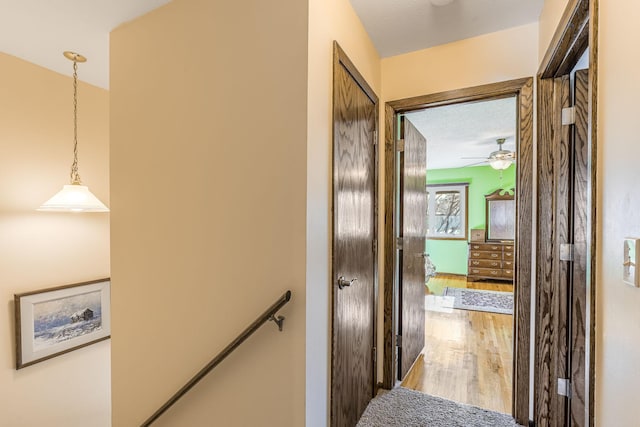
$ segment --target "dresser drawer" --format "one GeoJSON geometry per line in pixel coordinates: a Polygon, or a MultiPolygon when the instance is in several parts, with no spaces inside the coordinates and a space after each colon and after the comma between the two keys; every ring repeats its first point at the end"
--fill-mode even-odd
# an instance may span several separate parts
{"type": "Polygon", "coordinates": [[[502,277],[510,279],[513,279],[514,275],[514,271],[511,269],[503,269],[502,272],[502,277]]]}
{"type": "Polygon", "coordinates": [[[486,259],[501,260],[502,258],[502,253],[500,252],[478,251],[474,250],[470,251],[470,258],[473,259],[486,259]]]}
{"type": "Polygon", "coordinates": [[[513,270],[514,268],[514,261],[512,260],[503,260],[502,263],[502,268],[513,270]]]}
{"type": "Polygon", "coordinates": [[[477,268],[471,267],[468,274],[470,275],[486,277],[503,277],[502,274],[503,269],[477,268]]]}
{"type": "Polygon", "coordinates": [[[472,251],[501,251],[503,246],[498,244],[484,243],[472,243],[471,242],[470,247],[472,251]]]}
{"type": "Polygon", "coordinates": [[[503,247],[505,252],[514,252],[515,250],[513,245],[504,245],[503,247]]]}
{"type": "Polygon", "coordinates": [[[512,251],[507,251],[505,250],[503,254],[503,258],[506,260],[513,260],[514,258],[514,252],[512,251]]]}
{"type": "Polygon", "coordinates": [[[469,260],[469,267],[480,268],[502,268],[502,262],[498,260],[488,259],[473,259],[469,260]]]}

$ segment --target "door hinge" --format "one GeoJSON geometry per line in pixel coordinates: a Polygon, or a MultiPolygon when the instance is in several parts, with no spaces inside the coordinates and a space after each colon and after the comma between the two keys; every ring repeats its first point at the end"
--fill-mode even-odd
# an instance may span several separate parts
{"type": "Polygon", "coordinates": [[[377,239],[373,239],[372,244],[372,250],[374,254],[377,254],[377,239]]]}
{"type": "Polygon", "coordinates": [[[396,347],[402,347],[402,336],[400,335],[396,335],[396,347]]]}
{"type": "Polygon", "coordinates": [[[397,237],[396,240],[396,249],[400,250],[403,249],[403,238],[401,237],[397,237]]]}
{"type": "Polygon", "coordinates": [[[558,378],[557,383],[557,394],[563,396],[570,398],[571,398],[571,383],[569,379],[563,378],[558,378]]]}
{"type": "Polygon", "coordinates": [[[405,143],[404,139],[398,139],[396,143],[396,151],[399,152],[404,152],[405,147],[405,143]]]}
{"type": "Polygon", "coordinates": [[[563,126],[576,124],[575,123],[575,107],[567,107],[562,109],[561,114],[561,121],[563,126]]]}
{"type": "Polygon", "coordinates": [[[560,245],[560,260],[563,261],[574,261],[574,245],[569,243],[564,243],[560,245]]]}
{"type": "Polygon", "coordinates": [[[377,351],[376,347],[373,347],[372,352],[372,357],[374,364],[377,362],[377,351]]]}
{"type": "Polygon", "coordinates": [[[378,144],[378,131],[376,130],[374,130],[373,135],[373,144],[376,145],[378,144]]]}

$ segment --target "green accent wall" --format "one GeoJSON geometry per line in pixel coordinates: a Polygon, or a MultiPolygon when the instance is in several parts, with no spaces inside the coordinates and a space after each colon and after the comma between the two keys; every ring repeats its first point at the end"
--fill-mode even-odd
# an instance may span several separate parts
{"type": "MultiPolygon", "coordinates": [[[[500,188],[506,189],[515,188],[515,166],[513,165],[502,172],[502,182],[500,178],[500,172],[488,166],[483,166],[427,170],[427,184],[445,184],[468,183],[468,230],[475,228],[485,228],[485,195],[491,193],[500,188]]],[[[438,273],[446,273],[467,275],[467,256],[468,248],[467,241],[459,240],[435,240],[427,239],[426,250],[435,266],[438,273]]]]}

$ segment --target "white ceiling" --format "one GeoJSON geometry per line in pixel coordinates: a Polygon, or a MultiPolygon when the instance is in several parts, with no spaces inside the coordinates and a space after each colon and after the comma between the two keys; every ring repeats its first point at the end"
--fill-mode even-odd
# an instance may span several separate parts
{"type": "Polygon", "coordinates": [[[72,63],[63,57],[62,52],[68,50],[82,54],[88,58],[87,62],[79,65],[79,79],[103,88],[109,88],[109,33],[116,27],[166,3],[171,0],[0,0],[0,51],[23,59],[66,75],[72,75],[72,63]]]}
{"type": "Polygon", "coordinates": [[[427,169],[438,169],[468,166],[483,160],[463,159],[463,157],[474,157],[487,158],[491,152],[498,150],[496,138],[506,138],[503,150],[515,151],[516,119],[516,97],[504,98],[504,99],[458,104],[447,106],[431,108],[409,113],[405,115],[427,139],[427,169]]]}
{"type": "Polygon", "coordinates": [[[435,6],[428,0],[350,0],[379,53],[383,57],[388,57],[501,30],[538,21],[543,5],[543,0],[453,0],[449,5],[435,6]]]}

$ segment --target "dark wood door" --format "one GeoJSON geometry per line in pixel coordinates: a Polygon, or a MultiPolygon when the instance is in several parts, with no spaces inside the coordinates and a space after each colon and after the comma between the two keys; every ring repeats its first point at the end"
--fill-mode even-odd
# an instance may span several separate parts
{"type": "Polygon", "coordinates": [[[401,338],[398,348],[398,379],[403,380],[425,345],[425,273],[424,260],[426,232],[427,234],[426,219],[427,196],[426,189],[426,139],[407,118],[402,118],[404,149],[401,153],[400,170],[400,225],[402,245],[399,255],[399,305],[398,334],[401,338]]]}
{"type": "Polygon", "coordinates": [[[541,114],[553,117],[550,127],[541,129],[539,175],[539,218],[548,218],[539,223],[538,250],[538,281],[536,303],[537,332],[536,337],[536,396],[534,407],[536,425],[542,427],[584,427],[592,425],[585,412],[590,390],[586,389],[587,254],[589,170],[588,111],[588,69],[575,72],[573,80],[573,102],[575,122],[571,123],[571,112],[565,109],[572,104],[571,76],[567,75],[553,79],[541,80],[541,93],[547,94],[540,99],[541,114]],[[553,212],[549,222],[548,212],[553,212]]]}
{"type": "Polygon", "coordinates": [[[568,339],[567,322],[569,271],[566,261],[560,261],[561,244],[569,242],[570,198],[570,127],[561,125],[562,109],[570,106],[570,79],[568,75],[557,78],[540,80],[540,93],[544,95],[539,100],[540,116],[552,117],[550,126],[541,128],[539,132],[538,187],[538,222],[536,308],[535,389],[534,413],[536,427],[562,427],[566,426],[567,410],[567,398],[559,394],[558,379],[567,378],[568,339]]]}
{"type": "Polygon", "coordinates": [[[337,427],[354,427],[373,395],[375,383],[374,347],[375,343],[375,306],[376,268],[375,245],[376,222],[375,211],[376,181],[376,157],[375,144],[377,100],[366,91],[343,52],[337,49],[337,59],[334,65],[334,135],[333,168],[333,261],[332,285],[333,303],[331,413],[331,425],[337,427]]]}
{"type": "Polygon", "coordinates": [[[585,414],[585,405],[588,400],[588,391],[586,387],[586,372],[587,272],[587,240],[588,178],[589,174],[588,167],[588,92],[589,70],[579,70],[575,72],[574,83],[574,93],[575,123],[573,131],[573,175],[572,180],[573,206],[572,237],[574,248],[571,275],[570,305],[569,310],[570,345],[569,376],[571,386],[570,409],[570,427],[585,427],[591,425],[585,414]]]}

